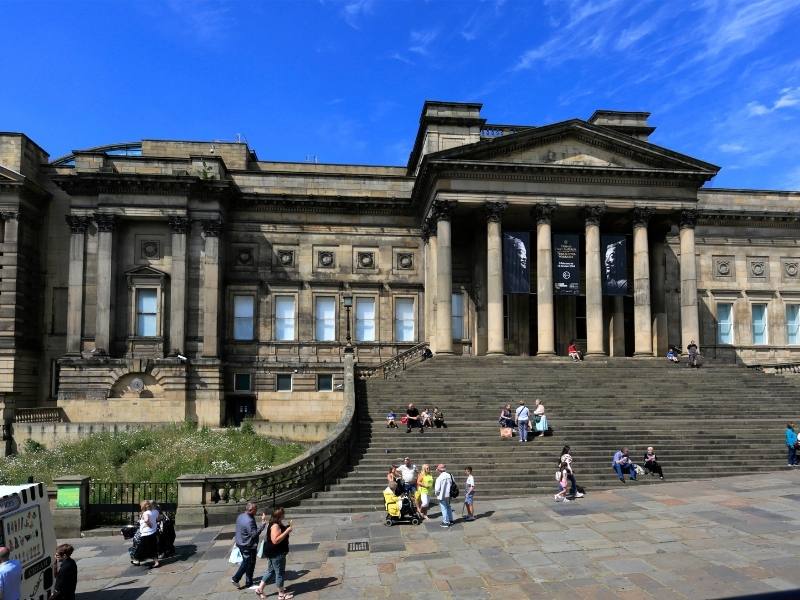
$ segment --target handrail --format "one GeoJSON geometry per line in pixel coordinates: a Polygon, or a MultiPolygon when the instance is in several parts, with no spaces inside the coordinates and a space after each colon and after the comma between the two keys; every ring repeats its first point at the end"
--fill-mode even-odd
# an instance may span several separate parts
{"type": "Polygon", "coordinates": [[[386,379],[400,371],[404,371],[409,366],[426,359],[427,354],[428,342],[422,342],[396,355],[376,366],[359,366],[357,375],[361,380],[381,375],[386,379]]]}

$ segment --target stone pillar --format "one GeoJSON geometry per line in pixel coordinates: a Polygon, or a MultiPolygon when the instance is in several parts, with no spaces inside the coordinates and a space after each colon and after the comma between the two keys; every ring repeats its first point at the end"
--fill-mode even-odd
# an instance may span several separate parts
{"type": "Polygon", "coordinates": [[[633,229],[634,263],[633,267],[634,291],[634,355],[647,355],[652,356],[652,328],[650,298],[650,281],[648,235],[648,223],[653,211],[649,208],[636,207],[633,212],[633,229]]]}
{"type": "Polygon", "coordinates": [[[1,216],[3,220],[3,243],[8,244],[18,244],[19,220],[19,213],[10,211],[8,212],[4,211],[1,216]]]}
{"type": "Polygon", "coordinates": [[[56,537],[60,539],[67,538],[77,538],[81,536],[81,531],[86,529],[89,500],[89,490],[90,478],[82,475],[66,475],[54,479],[53,483],[57,488],[56,509],[52,516],[56,537]]]}
{"type": "Polygon", "coordinates": [[[539,204],[533,208],[537,223],[537,305],[538,355],[555,355],[553,287],[552,246],[551,221],[552,215],[556,207],[552,204],[539,204]]]}
{"type": "Polygon", "coordinates": [[[14,440],[14,427],[16,408],[16,402],[13,392],[0,392],[0,426],[2,430],[3,452],[2,456],[9,456],[16,453],[16,446],[14,440]]]}
{"type": "Polygon", "coordinates": [[[488,331],[487,340],[487,355],[500,355],[505,354],[505,348],[503,330],[503,282],[502,259],[502,215],[507,207],[506,203],[490,202],[485,205],[487,220],[487,327],[488,331]]]}
{"type": "Polygon", "coordinates": [[[587,338],[587,356],[600,356],[605,355],[603,335],[604,331],[602,296],[602,272],[600,252],[600,220],[606,208],[600,204],[596,206],[587,206],[584,210],[585,226],[586,268],[585,272],[586,284],[586,316],[587,338]]]}
{"type": "Polygon", "coordinates": [[[177,477],[178,491],[178,500],[175,518],[177,527],[188,528],[205,528],[207,524],[207,518],[205,502],[207,484],[205,475],[197,474],[190,474],[177,477]]]}
{"type": "Polygon", "coordinates": [[[117,220],[117,215],[96,213],[94,217],[98,232],[96,299],[96,322],[95,345],[96,352],[100,354],[109,353],[111,337],[113,278],[113,251],[114,245],[113,234],[117,220]]]}
{"type": "Polygon", "coordinates": [[[612,306],[612,312],[610,326],[610,355],[616,357],[621,356],[625,356],[625,338],[624,315],[624,296],[611,296],[612,306]]]}
{"type": "Polygon", "coordinates": [[[681,322],[682,350],[684,351],[692,340],[700,347],[699,332],[699,319],[698,314],[695,245],[695,226],[697,218],[697,212],[693,210],[685,210],[681,212],[680,223],[680,269],[681,291],[680,301],[681,305],[681,322]]]}
{"type": "Polygon", "coordinates": [[[651,277],[653,296],[652,300],[653,320],[653,351],[656,356],[664,356],[668,349],[666,299],[666,244],[659,234],[659,238],[653,245],[651,277]]]}
{"type": "Polygon", "coordinates": [[[80,354],[82,337],[84,288],[85,237],[89,222],[89,217],[83,216],[67,215],[66,220],[71,230],[69,257],[67,331],[66,350],[67,354],[80,354]]]}
{"type": "Polygon", "coordinates": [[[436,343],[436,327],[435,323],[436,311],[436,269],[437,261],[435,225],[428,218],[423,225],[422,232],[422,237],[424,244],[424,283],[425,305],[424,318],[425,330],[423,339],[428,342],[430,349],[435,352],[436,343]]]}
{"type": "Polygon", "coordinates": [[[436,333],[436,352],[443,354],[453,354],[452,325],[451,317],[452,303],[451,220],[454,203],[436,201],[433,208],[433,216],[437,225],[437,263],[436,276],[437,296],[436,333]]]}
{"type": "Polygon", "coordinates": [[[218,319],[219,311],[220,285],[220,264],[219,237],[222,231],[222,222],[218,220],[203,220],[202,224],[204,239],[203,262],[203,342],[202,357],[217,357],[219,353],[219,323],[218,319]]]}
{"type": "Polygon", "coordinates": [[[185,317],[186,295],[187,249],[187,234],[190,228],[189,218],[182,216],[171,216],[168,220],[171,232],[172,273],[170,283],[170,303],[169,354],[174,355],[185,352],[185,317]]]}

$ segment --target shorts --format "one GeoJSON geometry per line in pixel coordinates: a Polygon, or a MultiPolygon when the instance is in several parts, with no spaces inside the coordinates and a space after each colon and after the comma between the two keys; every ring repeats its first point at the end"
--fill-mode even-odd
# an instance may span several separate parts
{"type": "Polygon", "coordinates": [[[471,505],[473,504],[474,492],[470,492],[472,493],[468,493],[465,495],[464,504],[467,505],[471,505]]]}

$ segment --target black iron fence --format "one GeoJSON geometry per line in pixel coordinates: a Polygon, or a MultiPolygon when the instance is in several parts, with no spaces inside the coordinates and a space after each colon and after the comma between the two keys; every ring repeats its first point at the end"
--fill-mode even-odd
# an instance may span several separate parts
{"type": "Polygon", "coordinates": [[[88,518],[90,527],[95,527],[107,525],[124,525],[137,523],[140,510],[140,501],[145,500],[154,500],[164,512],[174,513],[177,509],[178,489],[178,483],[166,483],[144,482],[133,483],[115,482],[91,482],[89,492],[88,518]]]}

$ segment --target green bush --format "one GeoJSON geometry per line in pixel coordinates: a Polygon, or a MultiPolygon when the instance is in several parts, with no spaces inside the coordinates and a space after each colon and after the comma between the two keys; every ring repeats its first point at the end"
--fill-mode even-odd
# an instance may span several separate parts
{"type": "Polygon", "coordinates": [[[240,430],[230,429],[220,432],[213,432],[206,428],[197,429],[191,422],[159,429],[144,429],[114,434],[108,433],[94,434],[77,442],[65,443],[49,449],[33,441],[24,443],[24,453],[0,460],[0,484],[16,484],[25,482],[29,476],[49,484],[53,478],[63,475],[87,475],[97,481],[156,482],[173,482],[179,475],[192,473],[227,474],[264,470],[291,460],[306,450],[301,444],[277,443],[256,435],[251,425],[240,430]]]}

